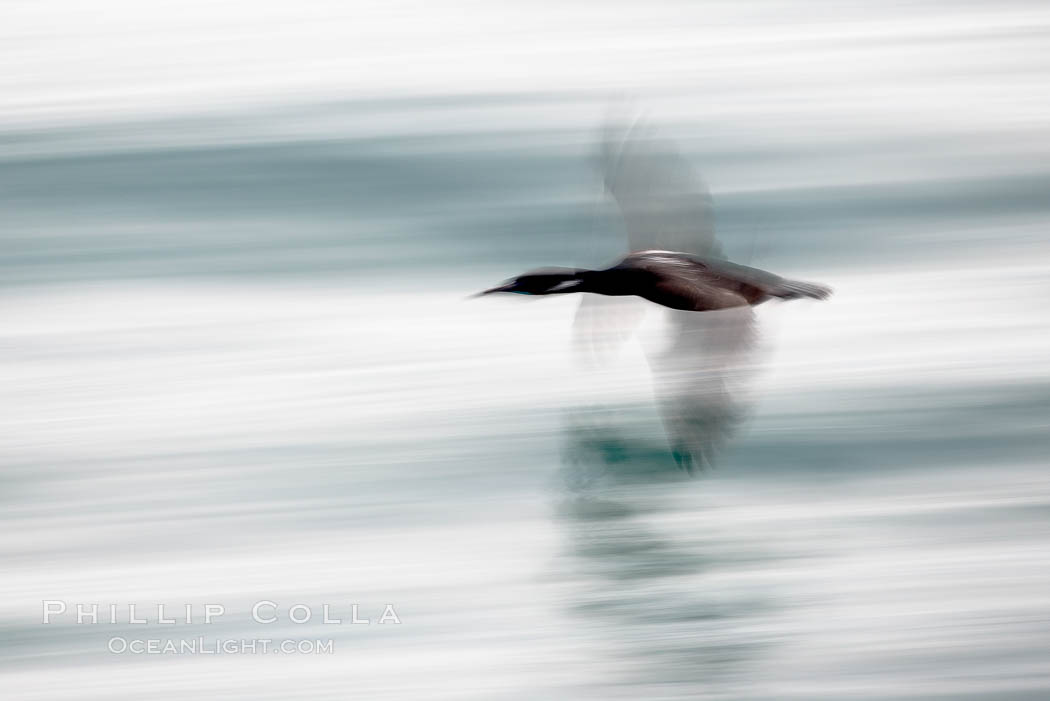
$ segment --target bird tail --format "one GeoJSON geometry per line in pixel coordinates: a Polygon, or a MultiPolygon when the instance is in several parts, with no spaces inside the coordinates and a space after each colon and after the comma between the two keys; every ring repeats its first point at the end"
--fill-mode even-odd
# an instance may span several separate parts
{"type": "Polygon", "coordinates": [[[829,287],[817,284],[785,279],[781,281],[779,288],[775,294],[782,299],[796,299],[804,297],[818,299],[822,300],[826,299],[831,295],[832,291],[829,287]]]}

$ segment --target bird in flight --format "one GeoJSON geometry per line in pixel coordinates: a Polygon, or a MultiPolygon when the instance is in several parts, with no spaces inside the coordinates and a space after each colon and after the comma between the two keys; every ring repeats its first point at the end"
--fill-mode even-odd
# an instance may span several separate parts
{"type": "Polygon", "coordinates": [[[646,352],[675,462],[690,473],[710,466],[741,416],[737,395],[755,339],[753,307],[771,299],[827,298],[832,292],[827,286],[784,278],[770,272],[727,261],[715,235],[711,196],[684,156],[643,121],[626,128],[607,127],[600,154],[605,187],[616,203],[627,230],[629,254],[605,269],[549,268],[530,271],[478,294],[508,293],[539,296],[585,292],[574,322],[575,347],[593,358],[606,355],[609,345],[621,343],[641,317],[621,298],[635,296],[667,309],[673,337],[666,350],[646,352]]]}
{"type": "Polygon", "coordinates": [[[826,300],[831,290],[821,285],[786,279],[768,272],[718,259],[676,251],[653,249],[630,253],[612,267],[599,270],[560,268],[546,268],[523,274],[479,294],[506,293],[541,295],[588,292],[609,296],[637,296],[671,309],[693,312],[702,312],[747,306],[754,306],[773,298],[789,300],[805,297],[826,300]]]}

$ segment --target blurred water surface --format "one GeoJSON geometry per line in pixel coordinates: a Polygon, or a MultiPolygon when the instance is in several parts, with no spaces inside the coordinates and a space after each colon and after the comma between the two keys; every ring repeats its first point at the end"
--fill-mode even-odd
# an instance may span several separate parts
{"type": "MultiPolygon", "coordinates": [[[[1045,61],[1030,46],[1046,39],[1046,8],[1022,4],[939,15],[945,3],[916,3],[872,25],[853,4],[824,23],[790,18],[790,3],[769,3],[765,20],[737,16],[703,47],[666,28],[682,76],[703,78],[704,94],[661,86],[646,98],[713,188],[720,236],[732,259],[834,286],[832,301],[759,308],[766,349],[751,418],[717,471],[691,481],[676,469],[666,447],[641,354],[631,346],[607,373],[580,373],[568,353],[575,298],[465,301],[465,296],[534,265],[601,265],[622,251],[623,228],[602,192],[593,154],[609,93],[557,83],[557,56],[538,49],[537,69],[554,87],[544,91],[519,76],[496,90],[481,72],[444,95],[399,84],[404,96],[289,100],[163,113],[29,109],[51,102],[28,89],[0,134],[1,370],[7,397],[1,422],[0,677],[11,698],[398,698],[1039,699],[1049,692],[1050,556],[1048,238],[1050,183],[1045,95],[1027,89],[1047,77],[1045,61]],[[105,651],[111,635],[336,638],[333,656],[128,656],[105,651]],[[40,624],[42,599],[103,603],[224,603],[230,612],[211,627],[40,624]],[[359,606],[373,617],[393,603],[402,625],[251,624],[245,612],[257,601],[359,606]],[[798,30],[785,45],[760,42],[784,22],[798,30]]],[[[630,35],[625,51],[639,57],[663,31],[639,25],[634,10],[565,15],[568,22],[596,22],[592,43],[630,35]]]]}

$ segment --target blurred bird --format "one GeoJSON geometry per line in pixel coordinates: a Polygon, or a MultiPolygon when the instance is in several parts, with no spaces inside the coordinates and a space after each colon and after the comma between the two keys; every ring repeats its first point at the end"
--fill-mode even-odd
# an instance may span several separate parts
{"type": "Polygon", "coordinates": [[[628,255],[612,267],[601,270],[546,268],[524,274],[479,294],[506,293],[541,295],[588,292],[609,296],[638,296],[671,309],[700,312],[759,304],[772,298],[793,299],[804,297],[826,299],[831,291],[825,286],[786,279],[765,271],[698,255],[666,250],[643,250],[628,255]]]}
{"type": "MultiPolygon", "coordinates": [[[[770,299],[827,298],[832,290],[822,285],[786,279],[766,271],[728,262],[715,236],[710,194],[684,157],[671,144],[655,136],[646,124],[638,122],[620,133],[608,126],[600,154],[605,186],[617,204],[626,226],[630,253],[613,266],[600,270],[549,268],[527,272],[479,294],[507,293],[541,295],[588,292],[607,297],[637,296],[668,309],[674,337],[666,351],[647,353],[675,461],[692,475],[699,468],[709,467],[740,417],[737,391],[755,340],[753,307],[770,299]]],[[[637,310],[611,300],[588,295],[583,298],[574,323],[575,347],[593,359],[608,355],[608,347],[626,339],[640,319],[637,310]]]]}

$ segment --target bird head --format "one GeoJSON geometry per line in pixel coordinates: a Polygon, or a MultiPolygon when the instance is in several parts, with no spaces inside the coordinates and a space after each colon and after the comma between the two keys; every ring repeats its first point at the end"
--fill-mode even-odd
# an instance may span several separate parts
{"type": "Polygon", "coordinates": [[[480,296],[499,292],[530,295],[543,295],[577,291],[582,281],[578,270],[566,268],[546,268],[525,273],[509,280],[498,286],[483,291],[475,296],[480,296]]]}

